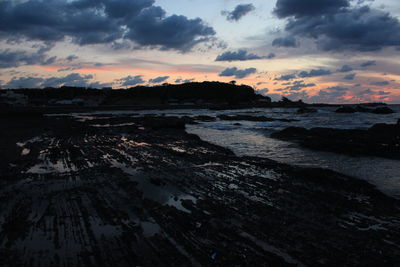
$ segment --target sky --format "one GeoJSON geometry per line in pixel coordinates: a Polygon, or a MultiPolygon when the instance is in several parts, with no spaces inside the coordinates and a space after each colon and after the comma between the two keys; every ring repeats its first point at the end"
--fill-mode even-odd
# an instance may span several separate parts
{"type": "Polygon", "coordinates": [[[234,81],[252,86],[259,93],[277,100],[284,96],[294,100],[301,99],[306,102],[348,103],[375,102],[400,103],[400,3],[395,0],[239,0],[21,0],[0,0],[0,88],[35,88],[71,86],[127,88],[138,85],[174,84],[195,81],[234,81]]]}

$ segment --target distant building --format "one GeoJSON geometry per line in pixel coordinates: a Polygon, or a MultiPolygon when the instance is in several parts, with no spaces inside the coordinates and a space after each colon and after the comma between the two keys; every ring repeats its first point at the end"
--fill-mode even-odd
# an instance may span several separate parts
{"type": "Polygon", "coordinates": [[[259,98],[258,97],[257,102],[262,103],[271,103],[272,101],[273,100],[269,97],[264,96],[259,98]]]}
{"type": "Polygon", "coordinates": [[[79,106],[92,107],[96,107],[100,105],[104,100],[104,97],[97,97],[84,96],[80,97],[71,99],[65,99],[53,101],[53,105],[74,106],[79,106]]]}
{"type": "Polygon", "coordinates": [[[8,90],[1,94],[0,95],[0,104],[4,105],[13,106],[26,106],[28,103],[28,97],[25,95],[21,93],[16,93],[16,92],[12,90],[8,90]]]}

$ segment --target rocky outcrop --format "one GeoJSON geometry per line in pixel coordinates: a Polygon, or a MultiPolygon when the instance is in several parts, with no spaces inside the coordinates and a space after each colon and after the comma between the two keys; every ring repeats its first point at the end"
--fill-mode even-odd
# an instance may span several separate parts
{"type": "Polygon", "coordinates": [[[231,121],[245,121],[264,122],[270,122],[275,121],[290,122],[296,121],[298,120],[288,119],[281,119],[271,118],[264,116],[259,116],[241,115],[218,115],[218,118],[222,120],[231,121]]]}
{"type": "Polygon", "coordinates": [[[391,108],[387,107],[379,107],[371,111],[371,113],[380,114],[390,114],[395,113],[391,108]]]}
{"type": "Polygon", "coordinates": [[[304,107],[303,108],[299,108],[297,111],[298,114],[302,114],[313,113],[317,113],[318,111],[317,109],[304,107]]]}
{"type": "Polygon", "coordinates": [[[400,124],[377,124],[367,130],[360,130],[356,129],[352,130],[325,128],[316,128],[308,129],[296,127],[290,127],[278,132],[273,133],[270,137],[281,139],[294,141],[305,147],[320,150],[355,155],[377,156],[389,158],[400,159],[400,124]]]}
{"type": "Polygon", "coordinates": [[[391,108],[384,106],[386,107],[377,107],[373,109],[364,107],[364,106],[359,105],[354,108],[350,106],[345,106],[341,107],[334,112],[339,113],[350,113],[361,112],[379,114],[388,114],[395,113],[391,108]]]}
{"type": "Polygon", "coordinates": [[[338,108],[335,112],[338,113],[353,113],[357,112],[357,110],[349,106],[346,106],[338,108]]]}

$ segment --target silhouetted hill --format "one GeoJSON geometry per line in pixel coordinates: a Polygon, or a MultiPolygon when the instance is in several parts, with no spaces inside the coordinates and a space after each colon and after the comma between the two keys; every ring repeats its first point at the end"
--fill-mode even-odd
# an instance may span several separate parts
{"type": "Polygon", "coordinates": [[[110,88],[102,89],[96,89],[80,87],[71,87],[65,86],[58,88],[30,89],[20,89],[13,91],[19,94],[23,94],[27,96],[29,100],[29,105],[50,105],[63,100],[91,100],[96,99],[100,105],[116,105],[177,104],[183,104],[187,103],[192,104],[229,104],[252,103],[259,100],[270,101],[270,98],[256,94],[252,87],[245,85],[236,85],[232,83],[210,82],[192,82],[194,83],[176,84],[172,85],[168,84],[150,87],[144,86],[138,86],[127,89],[118,89],[110,90],[110,88]]]}
{"type": "Polygon", "coordinates": [[[225,103],[234,104],[251,102],[263,97],[255,94],[254,89],[246,85],[239,85],[217,82],[195,82],[176,85],[166,84],[161,86],[147,87],[141,86],[125,89],[114,90],[110,92],[106,104],[117,104],[129,102],[135,102],[131,104],[136,104],[136,102],[149,101],[153,104],[164,104],[176,102],[181,103],[186,101],[196,103],[225,103]]]}

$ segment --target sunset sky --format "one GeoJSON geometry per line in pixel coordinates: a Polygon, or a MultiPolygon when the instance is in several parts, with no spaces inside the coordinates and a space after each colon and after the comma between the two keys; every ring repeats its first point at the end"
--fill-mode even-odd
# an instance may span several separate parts
{"type": "Polygon", "coordinates": [[[138,85],[155,85],[165,83],[180,83],[192,81],[231,81],[251,85],[261,93],[277,99],[283,94],[293,100],[302,99],[307,102],[352,103],[378,101],[400,104],[400,4],[398,0],[261,0],[251,1],[219,0],[15,0],[0,0],[0,87],[5,88],[76,86],[126,88],[138,85]]]}

